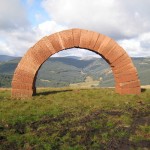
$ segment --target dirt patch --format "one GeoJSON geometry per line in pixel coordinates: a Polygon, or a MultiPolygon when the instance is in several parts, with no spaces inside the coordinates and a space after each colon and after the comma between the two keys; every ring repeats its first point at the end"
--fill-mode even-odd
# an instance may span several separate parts
{"type": "Polygon", "coordinates": [[[14,126],[15,132],[20,134],[24,134],[26,129],[26,125],[23,123],[16,123],[14,126]]]}
{"type": "MultiPolygon", "coordinates": [[[[33,133],[35,137],[40,137],[45,136],[52,137],[52,144],[49,140],[45,142],[47,142],[51,145],[53,149],[60,149],[62,143],[68,143],[69,146],[73,147],[77,145],[83,146],[87,149],[118,150],[122,150],[142,148],[150,148],[149,140],[141,140],[137,143],[129,140],[131,135],[135,135],[137,129],[139,125],[150,124],[150,116],[148,111],[144,111],[130,108],[129,113],[131,114],[132,122],[129,126],[121,126],[119,121],[114,123],[108,119],[111,117],[119,117],[125,113],[121,110],[103,110],[99,109],[91,112],[89,114],[82,117],[82,113],[77,115],[70,112],[62,114],[57,116],[49,115],[43,116],[40,120],[25,124],[19,123],[13,125],[9,125],[9,128],[5,128],[1,130],[13,129],[15,134],[16,133],[21,136],[25,134],[27,127],[33,133]]],[[[0,139],[1,144],[6,144],[5,148],[9,150],[11,143],[14,150],[18,147],[13,143],[8,142],[6,136],[1,136],[0,139]]]]}
{"type": "MultiPolygon", "coordinates": [[[[149,145],[148,142],[143,140],[137,145],[137,143],[133,143],[132,141],[129,141],[129,137],[131,134],[135,134],[135,132],[138,126],[142,124],[148,123],[149,125],[150,119],[148,113],[134,112],[133,115],[133,119],[134,117],[132,124],[128,127],[120,127],[119,122],[113,125],[111,128],[106,126],[107,122],[109,121],[107,117],[107,115],[115,117],[116,116],[120,116],[124,113],[122,111],[116,110],[107,111],[101,110],[97,110],[90,113],[90,114],[80,118],[79,120],[74,121],[70,122],[69,119],[75,117],[73,114],[69,113],[64,114],[56,117],[51,116],[42,118],[41,120],[37,122],[33,122],[30,126],[31,127],[35,130],[37,130],[39,126],[45,124],[49,124],[50,126],[43,129],[36,132],[38,136],[44,132],[48,134],[50,136],[55,133],[57,133],[58,137],[62,138],[66,136],[69,132],[70,136],[70,140],[72,140],[79,136],[81,137],[79,144],[88,146],[87,147],[87,148],[91,146],[92,142],[94,145],[93,140],[94,136],[100,137],[99,138],[99,140],[103,140],[103,138],[101,135],[105,134],[107,131],[109,136],[106,142],[102,143],[101,144],[101,149],[119,150],[120,148],[124,150],[128,149],[132,147],[134,148],[141,147],[146,147],[146,149],[149,145]],[[49,127],[53,125],[54,122],[60,122],[59,127],[55,128],[56,127],[52,128],[49,127]],[[121,138],[114,134],[125,133],[126,135],[122,138],[121,138]],[[94,125],[96,126],[101,123],[101,126],[97,128],[90,125],[94,122],[93,121],[97,124],[94,125]],[[64,122],[63,121],[64,119],[68,119],[68,121],[64,122]],[[110,130],[114,130],[113,132],[110,130]]],[[[70,145],[74,145],[72,141],[69,141],[70,145]]]]}
{"type": "Polygon", "coordinates": [[[66,118],[74,117],[73,116],[73,114],[69,113],[65,113],[56,117],[52,116],[54,115],[48,116],[44,116],[41,120],[33,122],[30,124],[30,127],[36,130],[38,127],[38,126],[42,124],[42,125],[47,124],[52,124],[54,122],[60,122],[64,120],[66,118]]]}

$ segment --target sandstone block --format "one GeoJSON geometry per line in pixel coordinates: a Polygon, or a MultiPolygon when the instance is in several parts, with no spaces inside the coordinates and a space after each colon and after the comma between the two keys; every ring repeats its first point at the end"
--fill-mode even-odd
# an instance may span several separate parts
{"type": "Polygon", "coordinates": [[[125,82],[133,81],[138,80],[138,76],[136,75],[127,75],[125,76],[121,76],[123,77],[116,78],[116,81],[120,83],[125,82]]]}
{"type": "Polygon", "coordinates": [[[33,89],[33,85],[30,83],[25,83],[19,82],[21,83],[14,81],[12,83],[12,88],[15,89],[19,89],[32,90],[33,89]]]}
{"type": "Polygon", "coordinates": [[[115,61],[125,53],[125,52],[121,47],[117,47],[119,48],[113,49],[107,56],[107,58],[111,64],[112,63],[115,61]]]}
{"type": "Polygon", "coordinates": [[[79,47],[80,41],[81,29],[72,29],[73,37],[74,43],[74,47],[79,47]]]}
{"type": "Polygon", "coordinates": [[[120,87],[123,88],[129,88],[136,87],[140,87],[140,81],[139,80],[135,80],[135,81],[124,82],[119,84],[120,87]]]}
{"type": "Polygon", "coordinates": [[[80,42],[79,47],[82,48],[89,49],[89,47],[93,34],[93,32],[87,30],[83,30],[81,31],[80,42]]]}
{"type": "Polygon", "coordinates": [[[105,37],[103,34],[99,34],[99,36],[97,40],[93,49],[93,50],[98,52],[100,46],[105,37]]]}
{"type": "Polygon", "coordinates": [[[54,54],[56,53],[56,51],[53,46],[51,42],[50,41],[47,36],[43,38],[38,42],[38,43],[44,51],[46,54],[47,55],[49,55],[49,57],[54,54]]]}
{"type": "Polygon", "coordinates": [[[92,36],[92,40],[91,38],[90,43],[88,47],[89,49],[94,50],[94,47],[98,39],[99,35],[99,33],[95,32],[93,32],[92,36]]]}
{"type": "Polygon", "coordinates": [[[63,45],[65,49],[74,47],[74,42],[72,30],[67,30],[59,32],[62,42],[62,46],[63,45]]]}
{"type": "MultiPolygon", "coordinates": [[[[112,67],[114,67],[119,63],[122,61],[123,61],[127,58],[131,58],[127,55],[126,51],[124,54],[119,57],[117,58],[119,59],[117,59],[112,63],[111,64],[112,67]]],[[[131,59],[131,61],[132,61],[132,60],[131,59]]]]}
{"type": "Polygon", "coordinates": [[[34,96],[33,95],[33,90],[24,90],[16,89],[12,89],[12,97],[17,98],[26,98],[34,96]]]}
{"type": "Polygon", "coordinates": [[[59,33],[54,33],[56,34],[53,34],[49,36],[48,37],[49,40],[56,52],[60,51],[66,48],[64,46],[63,44],[59,33]]]}

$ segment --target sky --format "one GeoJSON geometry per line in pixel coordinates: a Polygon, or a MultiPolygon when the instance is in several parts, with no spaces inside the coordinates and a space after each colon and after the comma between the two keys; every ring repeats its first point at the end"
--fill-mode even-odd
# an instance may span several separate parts
{"type": "MultiPolygon", "coordinates": [[[[43,37],[50,34],[67,29],[75,28],[79,28],[84,29],[95,31],[101,33],[114,39],[118,44],[124,48],[131,57],[150,57],[150,0],[0,0],[0,55],[23,56],[29,48],[35,44],[39,40],[43,37]]],[[[58,57],[69,56],[89,57],[96,55],[90,51],[79,49],[70,49],[72,50],[63,51],[54,55],[58,57]]]]}

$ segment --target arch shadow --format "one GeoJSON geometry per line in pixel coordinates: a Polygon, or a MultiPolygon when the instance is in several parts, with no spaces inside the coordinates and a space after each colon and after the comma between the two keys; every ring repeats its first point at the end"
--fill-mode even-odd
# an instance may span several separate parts
{"type": "Polygon", "coordinates": [[[147,89],[145,88],[141,88],[141,92],[143,93],[147,91],[147,89]]]}
{"type": "MultiPolygon", "coordinates": [[[[67,89],[69,90],[64,90],[50,91],[45,91],[36,93],[36,96],[45,95],[46,96],[47,95],[60,93],[69,92],[74,90],[67,89]]],[[[34,94],[34,96],[35,96],[35,95],[34,94]]]]}

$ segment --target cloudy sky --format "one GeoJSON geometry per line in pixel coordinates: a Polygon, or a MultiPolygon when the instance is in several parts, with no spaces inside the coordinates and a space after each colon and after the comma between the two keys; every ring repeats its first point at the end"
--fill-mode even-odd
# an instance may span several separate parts
{"type": "MultiPolygon", "coordinates": [[[[44,36],[66,29],[73,28],[79,28],[86,29],[98,32],[107,35],[115,40],[127,51],[130,56],[150,56],[150,0],[0,0],[0,55],[22,56],[32,45],[44,36]]],[[[55,55],[56,56],[74,55],[79,56],[93,56],[93,53],[83,50],[74,49],[69,51],[64,51],[55,55]]]]}

